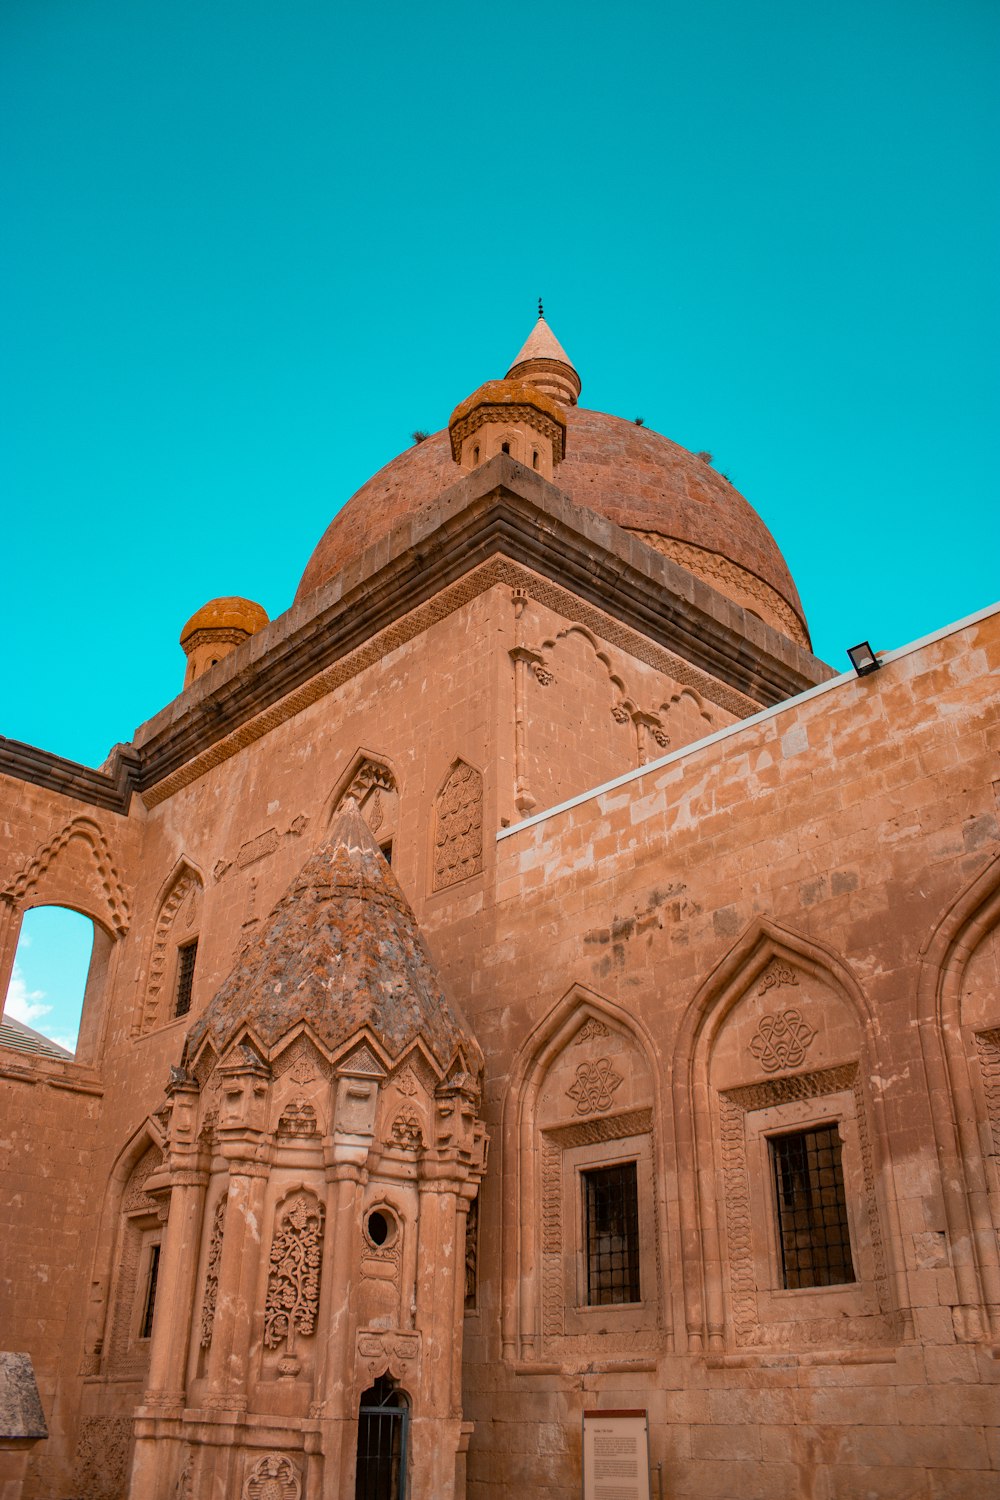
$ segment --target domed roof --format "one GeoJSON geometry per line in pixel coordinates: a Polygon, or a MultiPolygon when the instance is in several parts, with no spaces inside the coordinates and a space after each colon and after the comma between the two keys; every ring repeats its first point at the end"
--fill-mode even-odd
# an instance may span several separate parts
{"type": "MultiPolygon", "coordinates": [[[[713,586],[745,603],[745,590],[727,591],[725,562],[763,582],[786,602],[800,622],[805,620],[800,599],[784,559],[771,534],[751,506],[709,462],[650,429],[611,415],[567,405],[562,408],[567,427],[566,454],[556,473],[555,485],[573,500],[630,531],[681,545],[680,559],[695,572],[703,571],[686,559],[685,546],[724,560],[720,573],[709,576],[713,586]]],[[[322,585],[398,525],[430,508],[443,491],[463,477],[452,459],[448,431],[443,430],[405,450],[358,490],[331,522],[308,563],[295,598],[299,599],[322,585]]]]}
{"type": "Polygon", "coordinates": [[[212,600],[201,607],[187,622],[183,628],[180,637],[181,645],[197,631],[206,630],[235,629],[244,631],[249,635],[255,634],[269,623],[269,617],[261,605],[238,596],[228,596],[212,600]]]}

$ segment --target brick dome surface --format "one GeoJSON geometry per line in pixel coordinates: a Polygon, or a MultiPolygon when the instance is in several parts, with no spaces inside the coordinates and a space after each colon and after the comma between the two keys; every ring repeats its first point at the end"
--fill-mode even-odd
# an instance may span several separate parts
{"type": "MultiPolygon", "coordinates": [[[[566,457],[556,470],[555,485],[575,502],[632,531],[653,533],[718,554],[770,585],[804,622],[802,606],[789,570],[770,532],[748,502],[707,462],[649,428],[603,413],[570,406],[564,412],[567,428],[566,457]]],[[[397,525],[425,510],[463,474],[451,458],[449,436],[445,429],[406,450],[361,487],[331,522],[306,567],[296,597],[301,598],[322,585],[397,525]]]]}

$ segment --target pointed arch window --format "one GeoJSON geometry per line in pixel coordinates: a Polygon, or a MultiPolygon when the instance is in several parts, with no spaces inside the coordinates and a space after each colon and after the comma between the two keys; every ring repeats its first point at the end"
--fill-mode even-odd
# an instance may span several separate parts
{"type": "Polygon", "coordinates": [[[188,1014],[197,1001],[196,968],[203,907],[203,881],[194,867],[182,860],[175,869],[160,899],[148,960],[146,985],[133,1033],[149,1032],[188,1014]]]}

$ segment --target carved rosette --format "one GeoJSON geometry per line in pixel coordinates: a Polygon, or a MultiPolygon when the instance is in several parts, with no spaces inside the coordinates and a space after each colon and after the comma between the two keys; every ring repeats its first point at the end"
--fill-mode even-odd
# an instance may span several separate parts
{"type": "Polygon", "coordinates": [[[759,1061],[765,1072],[775,1072],[783,1069],[800,1067],[805,1061],[809,1047],[816,1034],[815,1030],[808,1026],[797,1009],[790,1008],[783,1011],[768,1013],[761,1017],[757,1031],[748,1044],[749,1050],[759,1061]]]}
{"type": "Polygon", "coordinates": [[[310,1193],[301,1190],[287,1200],[277,1221],[272,1242],[265,1308],[264,1344],[267,1349],[277,1348],[283,1341],[286,1345],[287,1356],[281,1363],[280,1373],[291,1376],[298,1373],[299,1366],[295,1354],[295,1335],[306,1337],[314,1332],[318,1313],[324,1206],[310,1193]]]}
{"type": "Polygon", "coordinates": [[[289,1457],[272,1453],[261,1457],[253,1465],[245,1479],[242,1491],[242,1500],[300,1500],[302,1489],[297,1467],[289,1457]]]}
{"type": "Polygon", "coordinates": [[[602,1112],[610,1109],[614,1101],[614,1095],[624,1080],[614,1069],[610,1058],[604,1057],[594,1062],[584,1062],[577,1067],[575,1081],[566,1091],[568,1096],[574,1100],[576,1113],[583,1114],[602,1112]]]}

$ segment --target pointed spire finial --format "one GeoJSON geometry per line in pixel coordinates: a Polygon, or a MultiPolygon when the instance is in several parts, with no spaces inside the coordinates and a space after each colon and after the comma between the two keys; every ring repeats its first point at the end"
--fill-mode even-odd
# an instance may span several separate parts
{"type": "Polygon", "coordinates": [[[543,302],[540,296],[538,302],[538,320],[507,373],[506,379],[524,380],[566,405],[576,405],[581,388],[580,377],[545,320],[543,302]]]}

